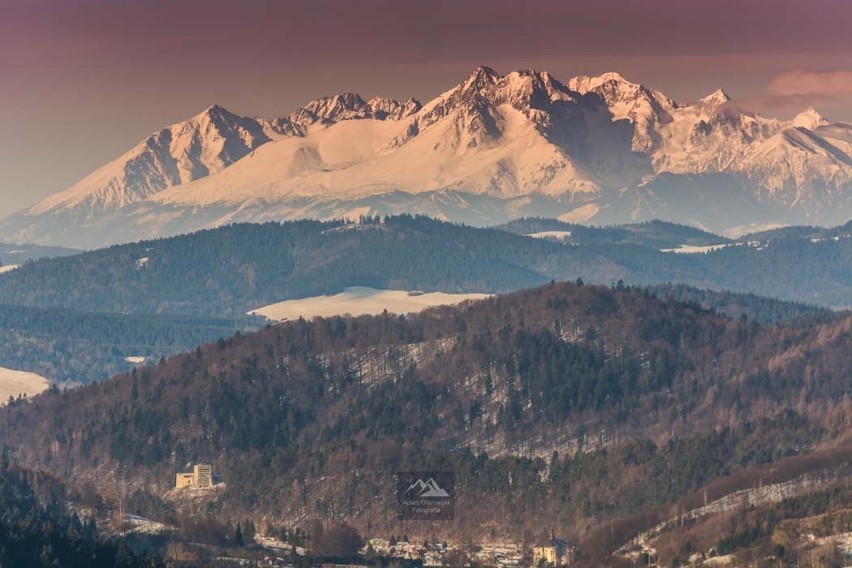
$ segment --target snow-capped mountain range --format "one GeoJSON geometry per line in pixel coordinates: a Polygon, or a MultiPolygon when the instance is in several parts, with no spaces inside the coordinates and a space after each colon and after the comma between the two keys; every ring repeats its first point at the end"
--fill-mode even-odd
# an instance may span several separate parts
{"type": "Polygon", "coordinates": [[[479,225],[501,223],[518,216],[537,215],[598,224],[662,218],[721,232],[773,224],[840,224],[852,217],[852,124],[831,124],[811,108],[787,122],[743,110],[721,89],[691,104],[680,104],[658,91],[629,81],[615,73],[575,77],[563,83],[548,73],[525,69],[504,75],[480,66],[458,85],[425,104],[412,99],[402,102],[378,97],[367,101],[351,93],[314,100],[286,117],[274,119],[239,117],[216,104],[188,120],[163,129],[69,188],[1,221],[0,241],[34,242],[86,247],[172,234],[233,222],[336,217],[411,212],[479,225]]]}

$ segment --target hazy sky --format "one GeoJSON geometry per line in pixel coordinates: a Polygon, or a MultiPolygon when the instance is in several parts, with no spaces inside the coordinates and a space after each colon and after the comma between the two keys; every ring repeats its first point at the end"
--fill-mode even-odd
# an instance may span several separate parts
{"type": "Polygon", "coordinates": [[[548,70],[564,81],[574,75],[618,71],[627,78],[659,89],[681,102],[695,99],[721,86],[746,106],[782,117],[811,104],[833,120],[852,120],[852,0],[835,0],[291,0],[0,0],[0,215],[11,213],[71,184],[163,126],[189,117],[215,102],[239,114],[274,117],[287,114],[309,99],[345,91],[426,100],[461,81],[476,66],[484,63],[503,73],[525,66],[548,70]]]}

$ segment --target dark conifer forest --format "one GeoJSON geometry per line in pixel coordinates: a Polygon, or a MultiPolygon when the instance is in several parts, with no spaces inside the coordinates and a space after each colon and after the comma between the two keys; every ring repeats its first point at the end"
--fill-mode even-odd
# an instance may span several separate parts
{"type": "Polygon", "coordinates": [[[72,568],[165,568],[165,563],[159,555],[143,553],[137,554],[123,541],[100,532],[93,518],[80,518],[75,512],[67,513],[64,503],[57,499],[64,494],[59,489],[62,485],[51,479],[36,475],[9,465],[7,458],[3,458],[0,468],[0,565],[10,568],[24,568],[58,566],[72,568]]]}

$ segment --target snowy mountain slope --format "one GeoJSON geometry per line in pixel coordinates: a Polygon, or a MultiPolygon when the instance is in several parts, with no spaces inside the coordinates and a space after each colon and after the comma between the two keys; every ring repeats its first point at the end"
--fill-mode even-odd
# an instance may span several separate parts
{"type": "Polygon", "coordinates": [[[152,134],[132,149],[84,178],[69,189],[50,196],[33,206],[0,221],[0,232],[13,236],[18,242],[75,242],[91,246],[114,241],[85,238],[75,239],[76,229],[104,224],[101,217],[140,202],[165,189],[183,185],[219,172],[271,141],[305,136],[326,126],[347,120],[366,119],[370,121],[400,120],[420,109],[420,103],[413,99],[402,102],[380,96],[365,102],[360,96],[349,93],[314,100],[286,117],[274,119],[240,117],[218,105],[213,105],[187,121],[177,123],[152,134]]]}
{"type": "Polygon", "coordinates": [[[599,94],[605,101],[615,120],[626,119],[634,125],[633,150],[650,154],[655,173],[696,174],[737,173],[752,181],[758,191],[785,205],[797,204],[806,198],[820,198],[847,190],[852,182],[849,136],[850,128],[839,125],[832,126],[812,107],[786,122],[760,116],[734,106],[729,95],[720,89],[691,105],[679,105],[661,93],[627,81],[614,72],[597,77],[578,77],[569,81],[569,86],[578,92],[599,94]],[[840,145],[831,139],[832,135],[840,138],[840,145]]]}
{"type": "Polygon", "coordinates": [[[221,171],[267,142],[289,136],[304,136],[315,125],[323,126],[346,120],[401,118],[419,109],[419,103],[412,99],[403,103],[384,98],[376,98],[366,103],[357,95],[349,93],[315,100],[285,118],[273,120],[240,117],[218,105],[211,106],[189,120],[175,124],[151,135],[131,150],[91,174],[67,190],[50,196],[25,212],[32,216],[59,210],[83,209],[90,214],[116,209],[144,199],[167,188],[182,185],[221,171]]]}
{"type": "Polygon", "coordinates": [[[367,101],[353,92],[315,100],[285,117],[275,119],[241,118],[215,105],[187,121],[164,129],[66,191],[50,197],[29,209],[0,221],[0,239],[36,242],[61,242],[85,246],[182,232],[229,222],[386,213],[417,212],[474,224],[500,223],[521,215],[542,214],[578,222],[620,222],[660,217],[723,231],[739,225],[787,223],[840,223],[852,216],[852,125],[831,124],[811,108],[787,122],[744,111],[721,89],[691,104],[681,104],[656,91],[612,73],[561,82],[548,73],[525,69],[504,75],[480,66],[458,85],[423,105],[413,99],[401,102],[379,97],[367,101]]]}
{"type": "Polygon", "coordinates": [[[418,136],[389,151],[384,147],[388,137],[398,133],[399,125],[362,121],[340,123],[306,138],[282,140],[266,146],[220,175],[160,193],[152,200],[159,203],[194,205],[243,202],[258,197],[271,201],[295,197],[363,198],[401,188],[412,194],[444,189],[462,189],[470,193],[506,197],[524,195],[527,187],[537,187],[539,193],[597,191],[599,182],[566,154],[548,141],[513,106],[501,105],[491,109],[489,114],[494,126],[493,140],[479,134],[474,118],[457,111],[420,132],[418,136]]]}
{"type": "Polygon", "coordinates": [[[64,192],[50,196],[27,211],[32,216],[60,209],[85,209],[92,214],[120,207],[143,199],[168,187],[189,182],[219,171],[238,160],[254,149],[270,140],[263,128],[256,120],[239,117],[215,104],[187,121],[175,124],[151,135],[131,150],[88,176],[64,192]]]}
{"type": "Polygon", "coordinates": [[[627,120],[633,125],[632,146],[633,151],[648,153],[658,148],[661,142],[660,129],[673,121],[672,115],[679,107],[675,102],[659,92],[628,81],[616,73],[606,73],[597,77],[580,76],[570,79],[568,84],[571,89],[585,95],[592,94],[601,97],[612,116],[612,120],[627,120]]]}
{"type": "Polygon", "coordinates": [[[744,154],[740,163],[734,171],[740,171],[753,180],[760,180],[761,186],[781,202],[791,205],[810,199],[818,201],[821,193],[836,194],[847,190],[852,180],[852,157],[823,137],[804,127],[792,127],[781,130],[768,139],[752,145],[744,154]]]}

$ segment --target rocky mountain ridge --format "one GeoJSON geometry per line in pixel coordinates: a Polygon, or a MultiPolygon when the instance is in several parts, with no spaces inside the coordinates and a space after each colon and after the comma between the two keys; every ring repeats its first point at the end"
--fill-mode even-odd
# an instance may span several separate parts
{"type": "Polygon", "coordinates": [[[503,75],[487,67],[478,67],[460,84],[425,104],[413,99],[401,102],[381,97],[365,100],[353,92],[317,99],[285,117],[274,119],[240,117],[215,104],[191,119],[154,133],[139,145],[70,188],[0,222],[0,237],[10,241],[57,242],[90,246],[179,233],[239,221],[281,220],[303,217],[325,218],[412,212],[478,225],[504,222],[523,215],[550,216],[573,222],[611,223],[662,218],[721,232],[741,226],[799,223],[840,224],[852,216],[852,124],[830,123],[811,107],[788,122],[745,111],[721,89],[692,104],[682,104],[653,89],[626,80],[617,73],[575,77],[563,84],[550,73],[524,69],[503,75]]]}

